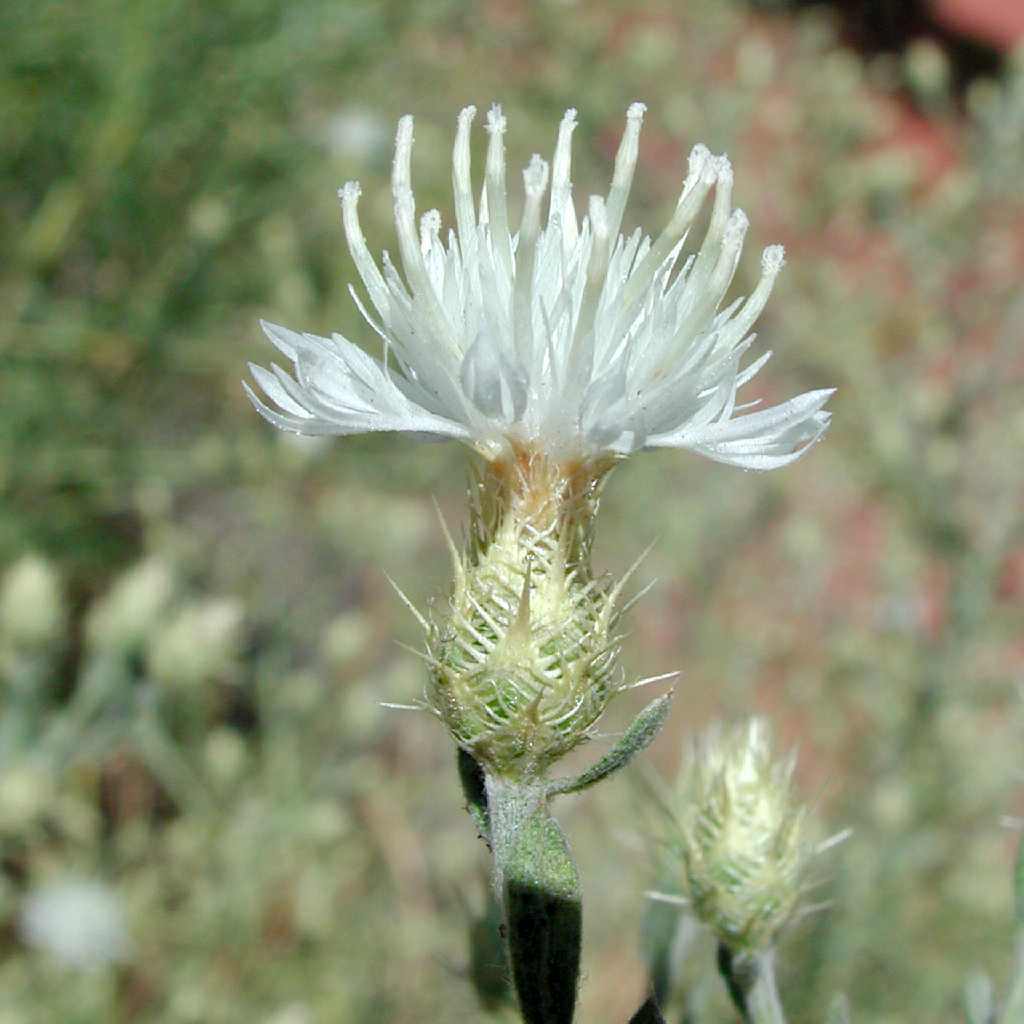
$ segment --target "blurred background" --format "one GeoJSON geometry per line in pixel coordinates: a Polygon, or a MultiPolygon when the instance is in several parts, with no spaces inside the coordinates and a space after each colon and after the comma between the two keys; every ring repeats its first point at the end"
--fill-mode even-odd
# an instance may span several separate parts
{"type": "MultiPolygon", "coordinates": [[[[562,110],[576,106],[575,194],[605,191],[627,104],[641,98],[649,107],[626,228],[660,229],[674,203],[693,142],[729,152],[752,228],[734,290],[749,291],[763,244],[784,242],[789,260],[758,331],[777,356],[747,391],[774,401],[814,387],[838,386],[828,438],[797,465],[762,477],[671,451],[638,457],[612,475],[600,520],[596,565],[618,573],[655,540],[638,582],[661,581],[630,615],[624,660],[633,676],[682,670],[673,716],[641,770],[564,804],[560,813],[581,865],[586,909],[581,1020],[623,1023],[646,994],[644,893],[660,876],[649,774],[673,777],[685,745],[709,720],[764,712],[800,755],[799,782],[825,833],[851,825],[854,836],[829,859],[820,894],[833,905],[789,933],[779,955],[780,983],[792,1020],[820,1020],[834,991],[847,990],[858,1022],[959,1021],[963,978],[980,966],[1004,987],[1011,959],[1011,873],[1016,837],[1002,819],[1024,810],[1019,685],[1024,677],[1024,355],[1024,67],[1021,5],[993,0],[846,3],[394,0],[364,4],[331,0],[93,0],[89,3],[8,0],[0,61],[0,214],[6,253],[0,279],[0,1024],[117,1021],[204,1022],[481,1021],[488,1012],[468,979],[475,972],[501,1021],[499,953],[483,948],[487,855],[462,807],[449,739],[430,717],[380,708],[421,694],[423,665],[393,642],[418,643],[417,627],[385,582],[390,573],[419,605],[443,599],[449,571],[431,498],[456,525],[464,515],[465,452],[382,437],[320,441],[283,436],[257,417],[240,390],[246,362],[270,358],[257,317],[376,345],[346,291],[355,274],[346,251],[334,189],[358,177],[371,249],[394,248],[387,174],[397,116],[417,115],[417,205],[450,213],[450,145],[459,108],[504,103],[511,167],[551,150],[562,110]]],[[[708,1019],[732,1020],[703,948],[687,985],[708,1019]]],[[[614,733],[646,697],[613,704],[605,728],[614,733]]]]}

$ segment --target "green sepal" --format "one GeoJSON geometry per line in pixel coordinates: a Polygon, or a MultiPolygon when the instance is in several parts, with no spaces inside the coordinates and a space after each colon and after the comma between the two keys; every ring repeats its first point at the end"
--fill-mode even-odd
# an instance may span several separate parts
{"type": "Polygon", "coordinates": [[[628,1024],[665,1024],[665,1019],[660,1010],[654,996],[652,994],[631,1018],[628,1024]]]}
{"type": "Polygon", "coordinates": [[[566,778],[553,780],[548,790],[550,795],[578,792],[593,785],[627,765],[632,758],[650,744],[662,726],[669,712],[672,696],[671,692],[654,700],[638,714],[616,745],[592,767],[575,778],[566,778]]]}
{"type": "Polygon", "coordinates": [[[524,1024],[571,1024],[577,995],[580,959],[582,912],[578,873],[564,836],[545,808],[541,806],[516,831],[504,869],[504,891],[510,964],[524,1024]]]}
{"type": "Polygon", "coordinates": [[[471,754],[460,748],[458,749],[457,764],[460,781],[466,802],[466,809],[473,819],[481,838],[488,840],[490,829],[487,800],[483,770],[471,754]]]}

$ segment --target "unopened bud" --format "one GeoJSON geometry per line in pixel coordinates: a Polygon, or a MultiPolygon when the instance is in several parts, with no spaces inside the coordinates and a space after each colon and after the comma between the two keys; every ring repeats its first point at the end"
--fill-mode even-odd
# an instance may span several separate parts
{"type": "Polygon", "coordinates": [[[169,685],[192,686],[231,676],[235,670],[241,637],[242,609],[239,603],[231,599],[216,598],[185,605],[168,623],[157,630],[148,648],[147,665],[152,678],[169,685]]]}
{"type": "Polygon", "coordinates": [[[682,862],[684,889],[694,915],[712,928],[721,942],[737,953],[769,949],[797,908],[804,889],[807,864],[816,847],[807,837],[806,809],[793,798],[791,781],[795,758],[774,759],[768,726],[756,717],[728,732],[713,731],[694,750],[681,792],[679,850],[682,862]]]}
{"type": "Polygon", "coordinates": [[[128,653],[140,647],[149,637],[162,619],[174,592],[174,581],[170,568],[163,562],[154,558],[140,563],[129,570],[116,581],[110,591],[91,609],[86,622],[86,633],[92,647],[113,653],[128,653]]]}
{"type": "Polygon", "coordinates": [[[58,574],[49,562],[35,555],[24,555],[7,570],[0,585],[0,644],[13,650],[24,651],[41,651],[60,641],[65,626],[66,612],[58,574]]]}

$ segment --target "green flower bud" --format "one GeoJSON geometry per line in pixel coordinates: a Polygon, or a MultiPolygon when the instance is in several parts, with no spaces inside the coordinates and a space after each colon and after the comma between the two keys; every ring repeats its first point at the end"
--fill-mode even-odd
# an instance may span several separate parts
{"type": "Polygon", "coordinates": [[[19,651],[42,651],[59,642],[65,629],[66,612],[60,579],[54,567],[47,561],[35,555],[24,555],[6,571],[0,584],[0,645],[19,651]]]}
{"type": "Polygon", "coordinates": [[[489,462],[476,478],[468,550],[461,556],[451,544],[456,576],[447,619],[429,626],[428,650],[432,669],[426,692],[427,703],[445,723],[459,745],[493,774],[522,779],[534,778],[585,738],[621,684],[615,630],[619,587],[593,577],[590,562],[594,518],[602,484],[614,461],[556,463],[523,451],[513,463],[489,462]]]}
{"type": "Polygon", "coordinates": [[[86,633],[90,646],[97,650],[112,654],[132,653],[142,646],[164,619],[175,590],[174,578],[171,570],[162,560],[151,558],[134,566],[117,579],[111,589],[90,610],[86,620],[86,633]]]}
{"type": "Polygon", "coordinates": [[[808,838],[806,808],[796,802],[791,787],[795,758],[774,759],[768,726],[756,717],[726,733],[715,729],[694,751],[680,791],[679,834],[672,845],[682,862],[684,889],[694,915],[712,928],[721,942],[737,953],[768,950],[797,908],[805,888],[806,866],[818,847],[808,838]]]}
{"type": "Polygon", "coordinates": [[[187,604],[166,622],[155,629],[147,647],[147,669],[154,679],[169,686],[196,687],[213,680],[231,678],[236,671],[242,637],[243,612],[241,605],[232,598],[212,598],[187,604]]]}

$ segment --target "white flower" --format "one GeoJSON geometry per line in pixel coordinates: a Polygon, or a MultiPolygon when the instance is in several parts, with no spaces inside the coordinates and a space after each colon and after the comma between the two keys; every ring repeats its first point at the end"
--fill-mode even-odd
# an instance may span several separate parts
{"type": "Polygon", "coordinates": [[[20,927],[23,938],[30,945],[45,951],[61,964],[72,968],[89,969],[122,960],[127,954],[128,938],[119,903],[113,891],[98,881],[68,879],[47,884],[29,894],[20,917],[20,927]]]}
{"type": "Polygon", "coordinates": [[[750,332],[784,260],[781,246],[764,249],[761,279],[749,297],[719,309],[737,265],[748,222],[742,210],[731,210],[732,173],[729,161],[698,144],[690,154],[688,174],[671,221],[658,238],[618,234],[637,159],[644,104],[631,105],[607,197],[591,196],[587,213],[579,222],[570,194],[570,143],[577,115],[570,109],[561,122],[551,166],[536,154],[523,173],[525,200],[517,232],[510,224],[505,185],[504,116],[496,105],[489,113],[485,183],[478,208],[472,196],[469,135],[476,108],[461,111],[452,156],[456,229],[442,241],[440,214],[432,209],[417,224],[410,172],[414,122],[407,116],[399,121],[392,184],[402,277],[385,251],[379,268],[367,247],[357,216],[358,184],[349,182],[339,191],[350,250],[373,310],[353,295],[367,321],[384,341],[381,361],[337,334],[328,339],[263,323],[268,338],[295,365],[295,379],[279,367],[250,366],[256,382],[278,409],[268,406],[245,386],[258,411],[281,429],[307,434],[346,434],[396,430],[434,439],[458,438],[493,459],[519,448],[565,459],[664,447],[690,448],[719,461],[753,469],[772,469],[797,459],[825,430],[830,415],[822,410],[831,390],[808,392],[777,406],[752,412],[736,404],[736,391],[764,365],[768,352],[741,370],[740,360],[755,338],[750,332]],[[698,252],[683,257],[687,233],[712,189],[714,197],[708,228],[698,252]],[[547,223],[542,225],[542,206],[549,191],[547,223]]]}

